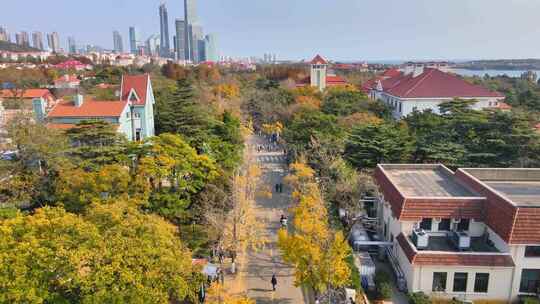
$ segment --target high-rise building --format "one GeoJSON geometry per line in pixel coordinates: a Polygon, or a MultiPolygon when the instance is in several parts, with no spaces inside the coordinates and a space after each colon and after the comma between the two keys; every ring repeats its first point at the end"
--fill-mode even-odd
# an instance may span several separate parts
{"type": "Polygon", "coordinates": [[[195,62],[195,58],[192,56],[195,54],[194,50],[197,46],[197,42],[193,38],[193,25],[197,23],[196,4],[196,0],[184,0],[184,51],[186,56],[186,60],[190,60],[195,62]]]}
{"type": "Polygon", "coordinates": [[[161,49],[160,54],[163,57],[170,57],[170,44],[169,31],[168,16],[168,12],[165,3],[162,3],[159,8],[160,22],[160,45],[161,49]]]}
{"type": "Polygon", "coordinates": [[[197,63],[201,61],[204,61],[203,55],[204,49],[204,39],[203,30],[201,26],[196,24],[192,24],[190,27],[191,31],[190,34],[191,54],[191,58],[190,58],[193,63],[197,63]]]}
{"type": "Polygon", "coordinates": [[[0,41],[5,41],[9,42],[11,41],[9,32],[7,30],[5,27],[1,27],[0,25],[0,41]]]}
{"type": "Polygon", "coordinates": [[[205,60],[209,61],[218,62],[219,60],[219,55],[217,49],[218,49],[217,44],[217,36],[214,34],[209,34],[205,36],[205,44],[204,42],[205,48],[205,60]]]}
{"type": "Polygon", "coordinates": [[[40,50],[44,50],[43,38],[43,34],[41,32],[37,32],[37,31],[32,33],[32,39],[33,47],[40,50]]]}
{"type": "Polygon", "coordinates": [[[47,35],[47,37],[48,45],[50,50],[55,53],[60,51],[60,40],[59,36],[57,32],[54,32],[47,35]]]}
{"type": "Polygon", "coordinates": [[[76,42],[75,37],[71,36],[69,37],[68,38],[68,50],[70,54],[76,54],[77,52],[76,42]]]}
{"type": "Polygon", "coordinates": [[[176,37],[175,47],[176,51],[176,59],[179,60],[186,60],[185,43],[185,21],[180,19],[176,19],[175,23],[176,37]]]}
{"type": "Polygon", "coordinates": [[[16,42],[18,45],[30,47],[29,36],[28,32],[24,31],[19,32],[21,33],[16,33],[16,42]]]}
{"type": "Polygon", "coordinates": [[[121,34],[117,31],[113,31],[113,37],[114,51],[117,53],[123,53],[123,42],[121,34]]]}
{"type": "Polygon", "coordinates": [[[159,55],[161,50],[160,45],[160,35],[156,34],[154,34],[149,37],[146,41],[146,52],[151,56],[157,56],[159,55]]]}
{"type": "Polygon", "coordinates": [[[138,45],[139,43],[137,39],[139,37],[137,29],[134,27],[129,27],[129,36],[130,46],[130,50],[132,54],[137,54],[138,52],[138,45]]]}

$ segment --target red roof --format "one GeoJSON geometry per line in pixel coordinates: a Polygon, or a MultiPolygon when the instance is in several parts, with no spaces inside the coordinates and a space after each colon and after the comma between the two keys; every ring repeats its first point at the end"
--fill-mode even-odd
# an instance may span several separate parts
{"type": "MultiPolygon", "coordinates": [[[[49,90],[47,89],[26,89],[28,90],[24,90],[22,98],[25,99],[41,98],[40,97],[46,98],[50,96],[51,94],[49,90]]],[[[0,97],[9,98],[14,98],[13,90],[5,89],[0,91],[0,97]]],[[[17,93],[17,97],[19,97],[20,91],[17,93]]]]}
{"type": "Polygon", "coordinates": [[[133,88],[138,99],[136,100],[132,100],[134,105],[145,105],[146,101],[148,85],[151,77],[147,74],[140,75],[124,75],[122,79],[121,100],[127,101],[133,88]]]}
{"type": "Polygon", "coordinates": [[[55,85],[56,84],[65,83],[80,83],[80,81],[77,77],[76,75],[64,75],[54,80],[55,85]]]}
{"type": "Polygon", "coordinates": [[[466,98],[485,97],[495,97],[499,98],[504,97],[501,93],[491,91],[481,86],[468,83],[457,75],[443,72],[437,69],[425,68],[423,73],[415,77],[411,74],[391,78],[383,81],[383,90],[392,95],[403,98],[431,98],[435,97],[442,98],[451,98],[462,97],[466,98]]]}
{"type": "MultiPolygon", "coordinates": [[[[46,124],[46,125],[48,128],[60,130],[67,130],[75,128],[77,128],[77,124],[73,124],[51,123],[46,124]]],[[[113,126],[119,127],[119,125],[113,124],[113,126]]]]}
{"type": "Polygon", "coordinates": [[[87,65],[77,60],[69,60],[62,63],[58,64],[53,67],[63,69],[78,68],[85,68],[87,65]]]}
{"type": "Polygon", "coordinates": [[[317,55],[312,59],[311,64],[328,64],[328,63],[322,56],[318,55],[317,55]]]}
{"type": "Polygon", "coordinates": [[[400,76],[402,72],[398,69],[394,69],[389,69],[385,71],[382,75],[382,77],[395,77],[400,76]]]}
{"type": "Polygon", "coordinates": [[[71,117],[84,118],[118,117],[119,117],[127,105],[127,101],[98,101],[87,99],[77,108],[72,101],[58,103],[51,111],[48,115],[49,118],[71,117]]]}
{"type": "Polygon", "coordinates": [[[326,80],[327,86],[338,85],[346,85],[347,83],[342,77],[334,75],[328,75],[326,78],[326,80]]]}

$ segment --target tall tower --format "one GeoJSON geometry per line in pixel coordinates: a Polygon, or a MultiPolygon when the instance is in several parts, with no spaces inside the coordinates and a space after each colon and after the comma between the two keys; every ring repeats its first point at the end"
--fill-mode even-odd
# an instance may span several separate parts
{"type": "Polygon", "coordinates": [[[117,31],[113,31],[113,35],[114,51],[117,53],[123,53],[123,42],[121,34],[117,31]]]}
{"type": "Polygon", "coordinates": [[[190,60],[195,61],[194,54],[194,49],[197,48],[197,43],[193,37],[193,25],[197,23],[196,4],[196,0],[184,0],[184,37],[185,35],[184,42],[184,51],[186,56],[186,60],[190,60]]]}
{"type": "Polygon", "coordinates": [[[137,54],[138,52],[138,39],[137,41],[138,35],[137,30],[136,28],[132,26],[133,27],[129,27],[129,36],[130,46],[130,50],[132,54],[137,54]]]}
{"type": "Polygon", "coordinates": [[[160,45],[161,49],[160,54],[163,57],[169,57],[170,55],[170,44],[169,31],[168,16],[168,12],[165,3],[162,3],[159,8],[160,22],[160,45]]]}
{"type": "Polygon", "coordinates": [[[74,37],[73,36],[69,36],[71,37],[68,37],[68,49],[70,54],[75,54],[77,53],[76,42],[74,37]]]}
{"type": "Polygon", "coordinates": [[[176,59],[181,61],[186,60],[185,43],[185,21],[180,19],[176,19],[175,21],[176,41],[175,50],[176,48],[176,59]]]}
{"type": "Polygon", "coordinates": [[[209,34],[205,36],[205,52],[206,60],[216,62],[220,61],[219,60],[219,55],[217,49],[217,36],[214,34],[209,34]]]}
{"type": "Polygon", "coordinates": [[[59,50],[60,52],[60,41],[59,34],[56,32],[54,32],[47,35],[48,45],[52,52],[57,53],[59,50]]]}
{"type": "Polygon", "coordinates": [[[316,87],[322,92],[326,88],[327,70],[328,62],[318,54],[311,62],[311,86],[316,87]]]}
{"type": "Polygon", "coordinates": [[[43,40],[43,35],[41,32],[37,32],[37,31],[32,33],[32,37],[33,47],[37,49],[42,50],[44,49],[43,40]]]}

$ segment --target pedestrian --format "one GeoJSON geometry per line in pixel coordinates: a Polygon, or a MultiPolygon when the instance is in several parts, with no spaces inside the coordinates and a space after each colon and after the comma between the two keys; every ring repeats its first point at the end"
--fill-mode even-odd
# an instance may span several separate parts
{"type": "Polygon", "coordinates": [[[271,279],[271,283],[272,285],[273,291],[276,291],[277,279],[275,275],[276,274],[273,274],[271,279]]]}
{"type": "Polygon", "coordinates": [[[276,193],[279,192],[279,184],[275,184],[275,191],[276,193]]]}

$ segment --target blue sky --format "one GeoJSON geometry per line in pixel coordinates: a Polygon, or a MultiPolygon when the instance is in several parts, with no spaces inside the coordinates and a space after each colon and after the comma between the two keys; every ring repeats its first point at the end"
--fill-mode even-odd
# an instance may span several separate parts
{"type": "MultiPolygon", "coordinates": [[[[207,32],[218,34],[221,54],[233,56],[261,56],[266,52],[276,53],[280,59],[307,59],[318,53],[335,60],[450,59],[503,58],[540,58],[540,0],[199,0],[198,7],[199,19],[207,32]]],[[[19,30],[59,31],[64,45],[68,35],[74,35],[78,42],[93,43],[112,48],[112,30],[117,29],[124,35],[124,44],[127,45],[128,27],[135,24],[145,38],[150,34],[159,32],[158,0],[0,0],[0,25],[5,25],[12,32],[19,30]]],[[[183,16],[182,0],[167,1],[171,31],[173,26],[174,18],[183,16]]]]}

